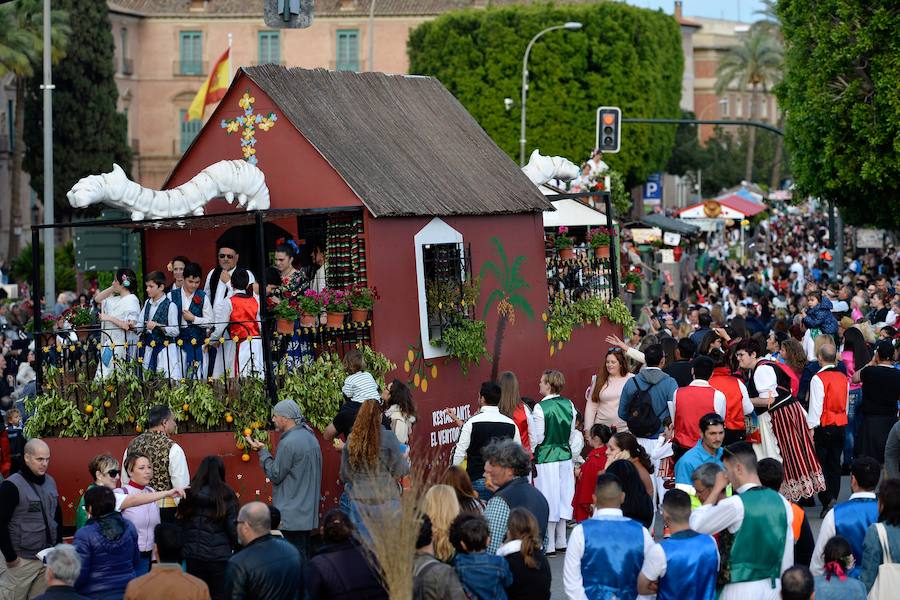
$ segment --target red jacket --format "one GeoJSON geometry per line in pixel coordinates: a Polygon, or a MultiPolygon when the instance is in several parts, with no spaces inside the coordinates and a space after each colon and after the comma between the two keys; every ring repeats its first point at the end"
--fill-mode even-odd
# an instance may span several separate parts
{"type": "Polygon", "coordinates": [[[573,515],[576,522],[584,521],[592,515],[593,496],[598,476],[606,468],[606,445],[592,450],[581,467],[581,473],[576,485],[572,503],[574,511],[573,515]]]}

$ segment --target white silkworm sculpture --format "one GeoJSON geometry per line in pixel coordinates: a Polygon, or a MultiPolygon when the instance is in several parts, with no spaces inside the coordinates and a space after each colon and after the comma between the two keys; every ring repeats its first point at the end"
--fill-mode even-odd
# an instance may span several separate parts
{"type": "Polygon", "coordinates": [[[231,204],[237,196],[238,205],[249,210],[267,210],[270,206],[270,199],[263,172],[255,166],[241,160],[223,160],[208,166],[189,181],[171,190],[153,190],[143,187],[128,179],[124,171],[114,163],[112,172],[84,177],[75,184],[67,194],[70,204],[75,208],[82,208],[98,203],[130,212],[132,220],[155,219],[204,214],[205,205],[213,199],[222,196],[231,204]]]}
{"type": "Polygon", "coordinates": [[[540,186],[554,179],[558,179],[566,181],[572,180],[578,176],[580,171],[577,165],[565,158],[558,156],[550,157],[540,155],[539,150],[535,149],[530,157],[527,165],[521,169],[534,184],[540,186]]]}

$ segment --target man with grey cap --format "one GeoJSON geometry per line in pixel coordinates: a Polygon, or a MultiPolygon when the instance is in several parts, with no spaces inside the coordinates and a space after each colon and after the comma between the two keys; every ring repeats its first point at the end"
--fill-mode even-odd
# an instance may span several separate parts
{"type": "Polygon", "coordinates": [[[246,442],[251,449],[259,452],[260,463],[267,477],[273,485],[273,504],[281,513],[281,530],[285,539],[296,547],[304,561],[308,558],[308,543],[310,531],[318,528],[318,516],[322,471],[322,452],[315,435],[306,423],[296,402],[289,399],[275,404],[272,419],[276,429],[280,434],[276,455],[272,456],[264,444],[247,437],[246,442]]]}

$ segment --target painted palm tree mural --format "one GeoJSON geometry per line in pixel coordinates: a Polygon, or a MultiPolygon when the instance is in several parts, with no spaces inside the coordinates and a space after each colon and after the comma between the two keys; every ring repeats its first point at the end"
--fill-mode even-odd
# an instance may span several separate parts
{"type": "Polygon", "coordinates": [[[507,324],[515,324],[516,314],[516,309],[523,311],[530,320],[534,320],[534,312],[528,301],[524,298],[523,292],[530,287],[522,278],[520,270],[525,260],[525,255],[518,256],[510,263],[501,241],[496,237],[492,237],[491,242],[495,247],[501,260],[499,265],[492,261],[485,261],[480,270],[480,277],[484,282],[486,273],[492,274],[498,285],[486,299],[482,318],[486,318],[488,313],[495,304],[498,315],[498,320],[493,347],[491,379],[496,381],[498,374],[503,340],[507,324]]]}

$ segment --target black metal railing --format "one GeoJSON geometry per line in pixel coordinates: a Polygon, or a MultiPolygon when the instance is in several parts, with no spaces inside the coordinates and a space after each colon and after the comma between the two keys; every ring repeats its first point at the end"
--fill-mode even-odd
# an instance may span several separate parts
{"type": "Polygon", "coordinates": [[[605,255],[601,256],[591,247],[585,248],[572,248],[573,257],[563,257],[556,248],[547,248],[546,253],[546,260],[548,291],[548,300],[551,305],[556,301],[561,299],[566,302],[576,300],[586,296],[600,297],[610,302],[616,295],[613,279],[615,262],[609,257],[609,252],[615,249],[607,247],[605,255]]]}
{"type": "Polygon", "coordinates": [[[473,278],[471,268],[471,246],[462,243],[429,244],[423,247],[423,260],[427,313],[430,339],[440,339],[445,329],[462,319],[475,319],[474,302],[477,298],[477,285],[473,278]]]}

